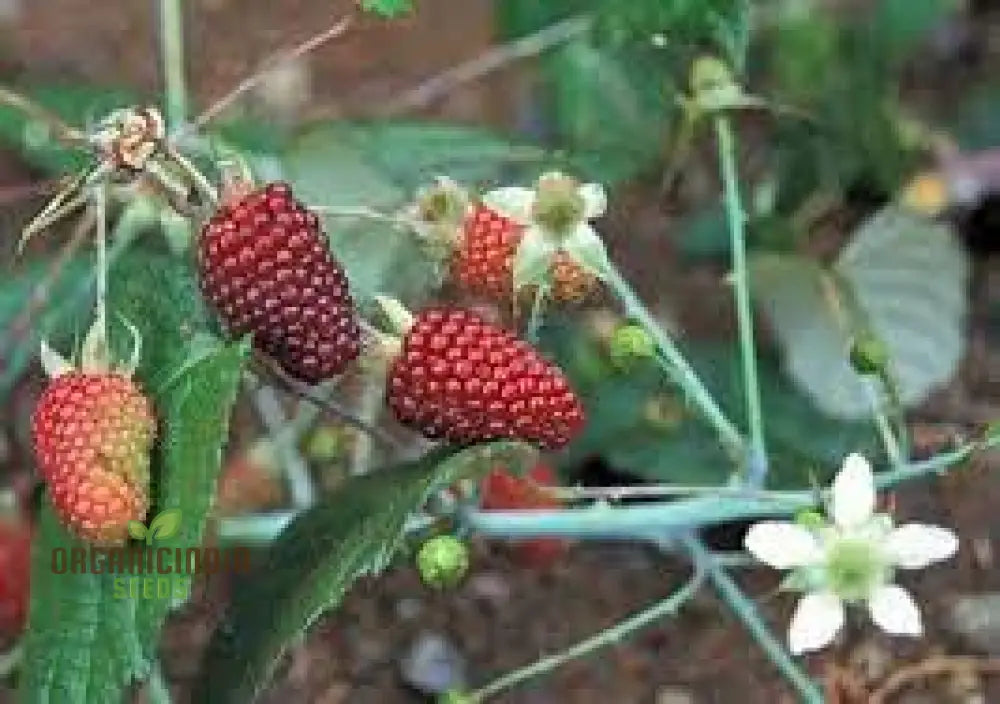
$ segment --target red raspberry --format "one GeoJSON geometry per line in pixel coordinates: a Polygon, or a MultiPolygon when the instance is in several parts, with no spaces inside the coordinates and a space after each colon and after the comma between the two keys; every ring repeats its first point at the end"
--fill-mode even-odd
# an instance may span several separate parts
{"type": "Polygon", "coordinates": [[[48,484],[54,510],[68,530],[82,539],[99,544],[117,544],[126,538],[128,520],[144,521],[148,508],[150,450],[155,436],[155,422],[150,403],[129,377],[112,373],[86,373],[74,371],[56,377],[50,382],[36,406],[33,417],[34,445],[41,473],[48,484]]]}
{"type": "Polygon", "coordinates": [[[5,520],[0,522],[0,634],[9,635],[16,635],[22,630],[27,615],[30,590],[30,559],[31,531],[27,524],[5,520]]]}
{"type": "MultiPolygon", "coordinates": [[[[467,292],[506,305],[510,303],[513,295],[513,260],[524,231],[524,227],[480,203],[466,218],[462,235],[453,254],[451,266],[453,279],[467,292]]],[[[557,252],[550,269],[551,296],[557,301],[566,302],[579,301],[593,289],[597,279],[574,262],[564,252],[557,252]]],[[[530,299],[531,291],[523,291],[524,295],[530,299]]]]}
{"type": "Polygon", "coordinates": [[[329,251],[317,216],[295,200],[287,184],[273,183],[230,205],[223,205],[202,230],[197,250],[202,290],[220,314],[230,331],[237,335],[253,333],[255,346],[275,360],[289,375],[312,384],[341,373],[360,352],[360,333],[345,272],[329,251]]]}
{"type": "MultiPolygon", "coordinates": [[[[480,505],[483,510],[502,510],[555,509],[561,506],[560,500],[545,490],[545,486],[555,486],[557,482],[554,472],[546,465],[539,463],[524,477],[513,475],[502,467],[495,468],[482,481],[480,489],[480,505]]],[[[533,566],[542,567],[549,565],[568,550],[568,542],[555,538],[535,538],[517,542],[514,553],[520,562],[533,566]]]]}
{"type": "Polygon", "coordinates": [[[402,351],[390,367],[387,388],[388,404],[399,421],[418,430],[428,437],[468,443],[507,438],[533,442],[545,448],[554,449],[564,446],[579,432],[584,422],[584,409],[560,370],[543,359],[529,344],[461,309],[431,308],[419,314],[404,338],[402,351]]]}

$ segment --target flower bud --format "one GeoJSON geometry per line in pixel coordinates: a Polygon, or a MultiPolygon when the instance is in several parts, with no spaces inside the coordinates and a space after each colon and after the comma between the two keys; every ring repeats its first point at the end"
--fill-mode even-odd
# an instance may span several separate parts
{"type": "Polygon", "coordinates": [[[889,358],[888,350],[882,340],[870,333],[861,333],[854,338],[850,352],[850,362],[855,371],[863,375],[876,375],[884,372],[887,366],[889,358]]]}

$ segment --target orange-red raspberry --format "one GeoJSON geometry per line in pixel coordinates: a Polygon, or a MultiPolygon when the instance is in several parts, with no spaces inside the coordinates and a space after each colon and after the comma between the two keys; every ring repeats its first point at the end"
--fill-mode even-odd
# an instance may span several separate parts
{"type": "MultiPolygon", "coordinates": [[[[481,203],[467,216],[451,262],[452,276],[459,286],[468,293],[505,305],[509,304],[513,296],[513,261],[525,228],[481,203]]],[[[557,301],[566,303],[580,301],[596,286],[596,278],[570,259],[565,253],[560,251],[555,256],[550,269],[551,296],[557,301]]],[[[525,295],[530,297],[531,292],[526,290],[525,295]]]]}
{"type": "Polygon", "coordinates": [[[128,520],[145,520],[149,502],[149,473],[150,453],[156,430],[151,404],[129,377],[111,373],[88,373],[73,371],[54,378],[43,393],[33,415],[34,446],[40,470],[48,485],[54,510],[68,530],[82,539],[99,544],[116,544],[125,540],[128,520]]]}

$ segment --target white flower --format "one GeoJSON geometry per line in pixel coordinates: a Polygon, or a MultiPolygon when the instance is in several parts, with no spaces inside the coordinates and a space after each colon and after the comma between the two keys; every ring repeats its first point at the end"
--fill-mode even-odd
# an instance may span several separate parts
{"type": "Polygon", "coordinates": [[[482,199],[485,205],[526,228],[515,257],[513,268],[515,288],[544,282],[553,257],[559,250],[567,253],[572,260],[599,277],[603,277],[609,265],[603,243],[589,221],[602,216],[607,208],[607,197],[602,185],[594,183],[582,184],[561,172],[549,172],[540,177],[533,188],[505,187],[488,192],[482,199]]]}
{"type": "Polygon", "coordinates": [[[806,592],[796,608],[789,628],[789,647],[796,654],[821,648],[831,642],[845,622],[844,604],[865,603],[874,623],[890,634],[918,636],[922,633],[921,617],[916,603],[905,589],[892,583],[895,570],[921,568],[954,555],[958,547],[958,538],[948,529],[915,523],[894,528],[890,516],[875,512],[876,496],[872,468],[863,456],[851,454],[832,483],[829,511],[832,522],[821,519],[808,525],[788,522],[763,522],[752,526],[744,545],[759,560],[777,569],[793,569],[786,584],[806,592]]]}

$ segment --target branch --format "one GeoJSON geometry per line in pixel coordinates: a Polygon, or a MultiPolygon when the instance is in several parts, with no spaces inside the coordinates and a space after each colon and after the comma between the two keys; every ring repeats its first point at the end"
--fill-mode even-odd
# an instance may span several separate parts
{"type": "Polygon", "coordinates": [[[289,49],[283,49],[267,57],[256,71],[244,79],[231,90],[208,107],[188,125],[181,128],[176,132],[175,139],[198,130],[217,117],[243,95],[254,88],[263,81],[269,70],[285,62],[293,61],[305,55],[331,40],[344,34],[350,27],[352,17],[348,16],[300,44],[289,49]]]}
{"type": "Polygon", "coordinates": [[[384,105],[379,112],[384,116],[391,116],[424,107],[445,96],[460,86],[477,80],[517,60],[538,55],[551,48],[583,34],[590,29],[593,20],[588,16],[575,16],[548,26],[536,32],[491,49],[475,58],[453,67],[405,91],[384,105]]]}

